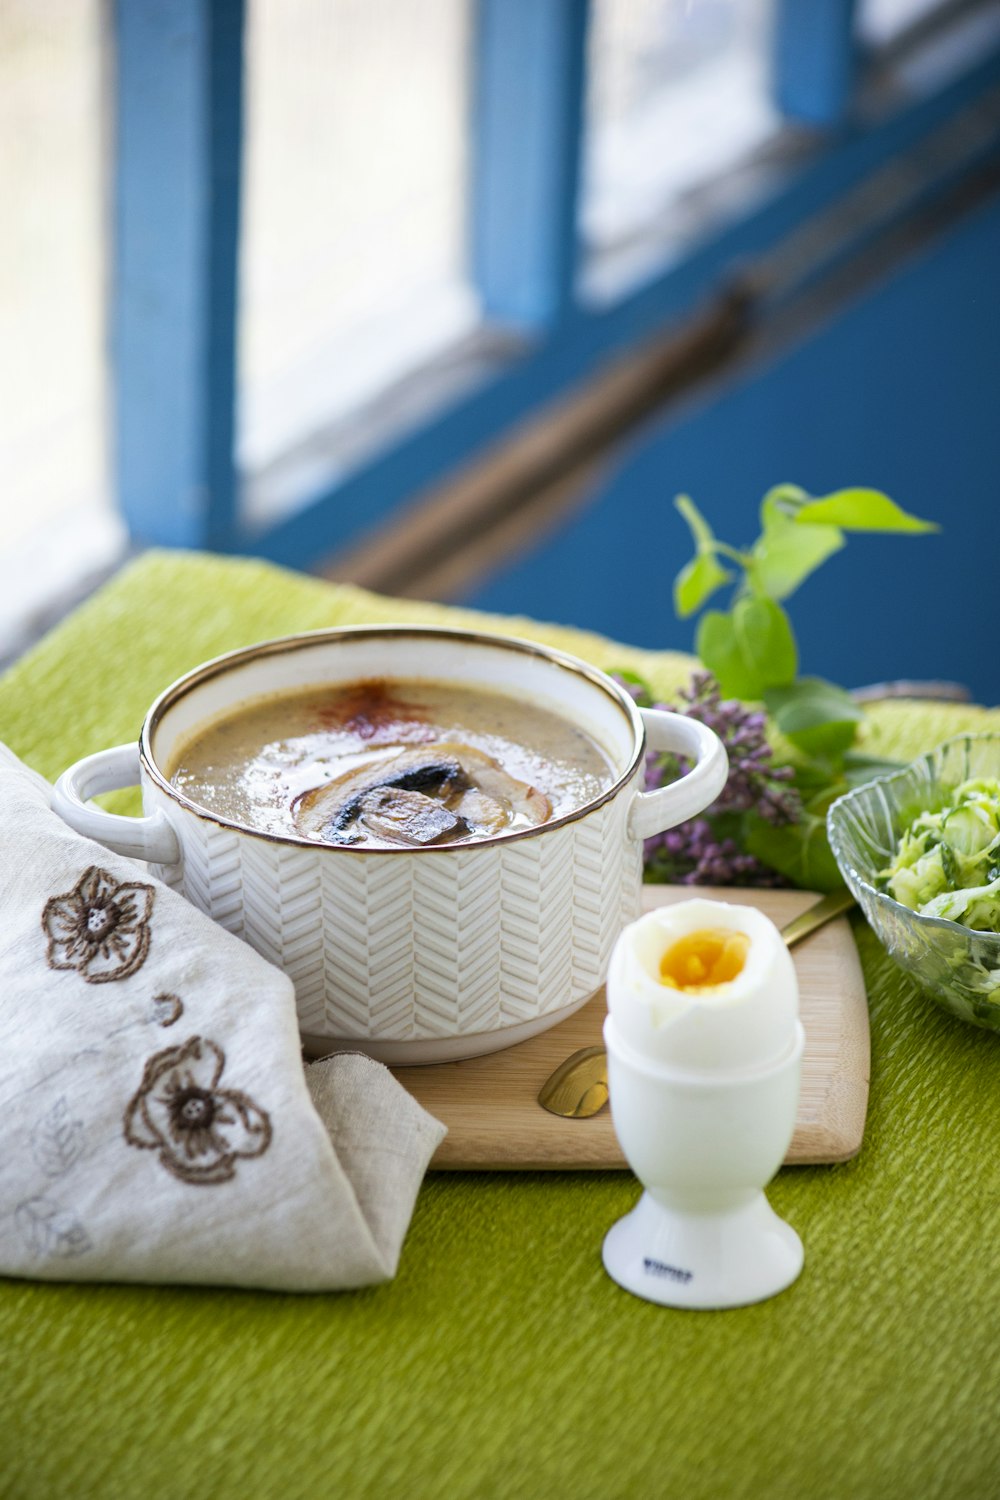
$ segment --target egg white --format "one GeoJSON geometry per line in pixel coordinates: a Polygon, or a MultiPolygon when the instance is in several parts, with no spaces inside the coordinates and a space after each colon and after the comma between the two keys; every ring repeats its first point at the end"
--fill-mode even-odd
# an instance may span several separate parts
{"type": "Polygon", "coordinates": [[[698,898],[652,911],[622,931],[611,957],[607,989],[609,1010],[621,1039],[643,1056],[674,1068],[710,1071],[760,1067],[777,1059],[793,1043],[799,1010],[798,984],[791,956],[775,925],[757,909],[698,898]],[[678,990],[660,981],[660,963],[664,953],[680,939],[705,928],[738,931],[747,936],[749,946],[743,968],[731,981],[702,989],[678,990]]]}

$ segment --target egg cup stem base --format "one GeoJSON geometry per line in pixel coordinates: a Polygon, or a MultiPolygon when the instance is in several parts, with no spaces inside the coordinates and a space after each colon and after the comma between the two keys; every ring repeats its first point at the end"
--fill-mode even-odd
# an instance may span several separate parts
{"type": "Polygon", "coordinates": [[[665,1306],[696,1309],[717,1309],[745,1305],[769,1298],[788,1287],[798,1276],[805,1256],[798,1234],[773,1212],[763,1192],[731,1209],[709,1213],[666,1208],[645,1191],[636,1208],[613,1226],[603,1242],[603,1263],[610,1277],[633,1295],[665,1306]]]}

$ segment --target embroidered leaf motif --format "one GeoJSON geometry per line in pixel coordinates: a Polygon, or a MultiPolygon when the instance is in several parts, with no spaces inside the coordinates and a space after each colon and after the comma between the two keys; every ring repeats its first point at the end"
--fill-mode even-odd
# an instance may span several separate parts
{"type": "Polygon", "coordinates": [[[74,1214],[43,1194],[24,1201],[18,1205],[15,1215],[15,1222],[24,1242],[35,1257],[73,1258],[88,1252],[92,1247],[88,1234],[74,1214]]]}
{"type": "Polygon", "coordinates": [[[36,1126],[32,1136],[32,1152],[36,1162],[46,1176],[53,1178],[65,1175],[83,1153],[85,1142],[83,1122],[72,1117],[65,1097],[60,1097],[36,1126]]]}

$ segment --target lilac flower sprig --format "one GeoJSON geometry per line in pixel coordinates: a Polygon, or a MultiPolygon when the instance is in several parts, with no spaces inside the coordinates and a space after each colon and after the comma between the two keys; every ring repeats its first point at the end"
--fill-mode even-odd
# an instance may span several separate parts
{"type": "MultiPolygon", "coordinates": [[[[786,882],[741,845],[744,815],[754,813],[776,828],[797,822],[802,810],[799,795],[792,783],[795,773],[791,766],[776,766],[765,733],[765,714],[749,710],[738,699],[723,700],[716,680],[706,671],[696,671],[676,704],[655,704],[646,683],[629,673],[618,678],[640,706],[663,708],[688,715],[713,729],[724,743],[729,759],[729,776],[720,797],[702,815],[645,841],[645,879],[652,882],[696,885],[773,886],[786,882]]],[[[668,784],[689,769],[683,757],[649,751],[645,770],[648,789],[668,784]]]]}

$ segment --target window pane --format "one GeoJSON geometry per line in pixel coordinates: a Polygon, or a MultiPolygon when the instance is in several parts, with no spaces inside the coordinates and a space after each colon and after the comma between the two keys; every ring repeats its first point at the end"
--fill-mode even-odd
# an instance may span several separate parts
{"type": "Polygon", "coordinates": [[[873,46],[883,46],[893,41],[912,25],[926,18],[931,12],[941,9],[945,0],[859,0],[857,15],[858,32],[864,41],[873,46]]]}
{"type": "Polygon", "coordinates": [[[301,439],[339,418],[475,324],[478,310],[466,276],[465,199],[469,0],[251,0],[248,6],[243,228],[241,257],[240,458],[248,468],[258,468],[301,439]]]}
{"type": "Polygon", "coordinates": [[[607,251],[640,235],[682,199],[741,160],[776,131],[781,122],[770,101],[770,40],[773,0],[594,0],[589,47],[589,69],[581,231],[591,251],[607,251]]]}
{"type": "MultiPolygon", "coordinates": [[[[0,0],[0,202],[4,206],[0,245],[0,550],[8,553],[34,533],[45,532],[47,553],[58,547],[63,531],[53,533],[46,523],[105,500],[104,466],[103,203],[102,189],[101,0],[0,0]]],[[[18,580],[5,583],[3,609],[18,580]]]]}

